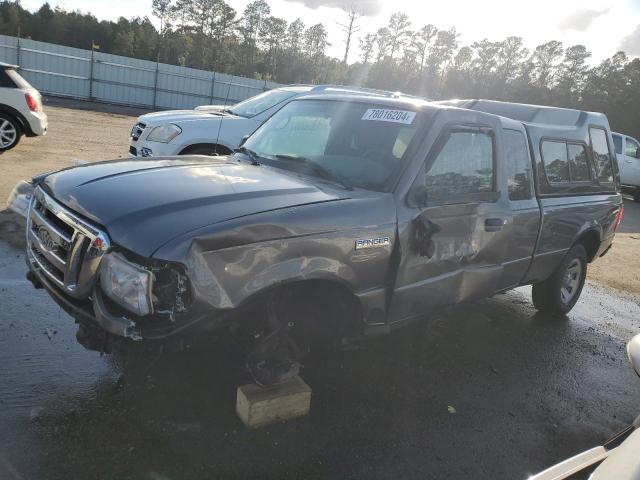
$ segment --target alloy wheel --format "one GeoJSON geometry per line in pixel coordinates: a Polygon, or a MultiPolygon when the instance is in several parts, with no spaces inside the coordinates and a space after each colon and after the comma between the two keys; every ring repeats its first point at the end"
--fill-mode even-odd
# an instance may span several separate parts
{"type": "Polygon", "coordinates": [[[17,130],[15,126],[9,121],[5,119],[0,119],[0,149],[6,149],[12,146],[16,142],[17,136],[17,130]]]}
{"type": "Polygon", "coordinates": [[[569,264],[562,278],[562,284],[560,293],[562,302],[566,304],[570,302],[575,296],[580,285],[582,270],[582,265],[579,259],[574,258],[569,264]]]}

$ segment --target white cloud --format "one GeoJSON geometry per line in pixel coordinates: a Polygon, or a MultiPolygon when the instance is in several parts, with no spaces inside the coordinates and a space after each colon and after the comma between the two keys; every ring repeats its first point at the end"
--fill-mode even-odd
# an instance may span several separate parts
{"type": "Polygon", "coordinates": [[[625,37],[620,45],[620,49],[626,52],[630,56],[635,56],[640,57],[640,24],[629,36],[625,37]]]}
{"type": "Polygon", "coordinates": [[[594,9],[581,8],[568,16],[559,24],[560,28],[565,29],[583,31],[587,30],[597,18],[607,13],[611,9],[607,8],[598,10],[594,9]]]}

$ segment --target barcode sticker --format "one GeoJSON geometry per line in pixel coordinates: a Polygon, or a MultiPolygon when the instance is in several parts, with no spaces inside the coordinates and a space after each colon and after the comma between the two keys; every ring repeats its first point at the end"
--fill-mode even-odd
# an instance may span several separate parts
{"type": "Polygon", "coordinates": [[[412,124],[417,112],[400,110],[382,109],[368,109],[361,118],[361,120],[372,121],[380,121],[405,124],[412,124]]]}

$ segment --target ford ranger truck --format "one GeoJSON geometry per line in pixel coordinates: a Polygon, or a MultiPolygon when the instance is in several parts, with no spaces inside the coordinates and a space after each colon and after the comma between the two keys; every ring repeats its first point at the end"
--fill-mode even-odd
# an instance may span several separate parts
{"type": "Polygon", "coordinates": [[[252,134],[232,155],[212,158],[188,156],[104,162],[80,166],[35,178],[27,228],[29,279],[46,290],[80,325],[78,338],[87,347],[105,351],[112,342],[155,342],[207,336],[205,332],[230,331],[253,342],[247,354],[264,383],[291,369],[308,345],[387,332],[448,306],[478,299],[531,283],[534,307],[550,314],[566,314],[578,302],[589,264],[609,250],[623,210],[608,118],[599,113],[485,101],[460,101],[449,104],[345,94],[337,96],[306,96],[289,102],[252,134]]]}

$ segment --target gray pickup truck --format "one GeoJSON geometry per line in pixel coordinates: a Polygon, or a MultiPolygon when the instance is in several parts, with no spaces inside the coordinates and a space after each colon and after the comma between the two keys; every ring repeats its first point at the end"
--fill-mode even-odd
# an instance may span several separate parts
{"type": "Polygon", "coordinates": [[[35,191],[28,215],[28,276],[36,287],[43,287],[80,324],[78,339],[87,347],[107,351],[112,342],[157,341],[206,337],[206,332],[231,331],[250,341],[249,358],[273,375],[268,359],[281,366],[312,344],[386,332],[447,306],[480,298],[533,283],[533,303],[538,310],[564,314],[574,306],[584,285],[587,264],[608,252],[623,211],[611,133],[605,115],[572,110],[486,101],[430,102],[349,95],[325,96],[293,100],[268,120],[230,156],[209,158],[199,156],[95,163],[33,178],[35,191]]]}

